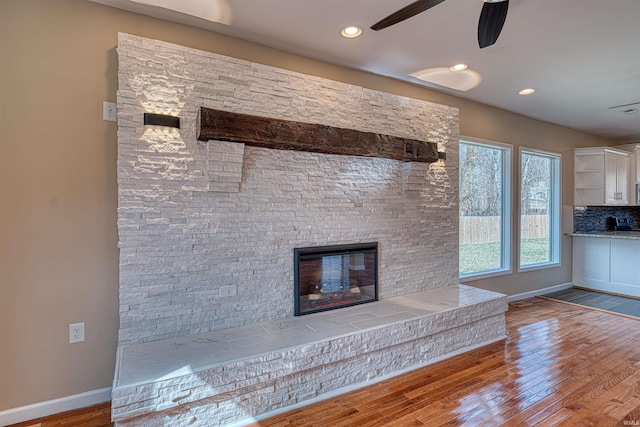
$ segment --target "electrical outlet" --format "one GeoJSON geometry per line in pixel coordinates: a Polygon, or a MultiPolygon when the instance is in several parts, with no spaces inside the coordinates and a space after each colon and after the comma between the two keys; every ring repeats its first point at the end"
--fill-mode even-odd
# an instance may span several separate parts
{"type": "Polygon", "coordinates": [[[237,294],[237,289],[236,285],[230,285],[226,286],[221,286],[220,289],[220,296],[223,297],[229,297],[236,296],[237,294]]]}
{"type": "Polygon", "coordinates": [[[69,324],[69,344],[77,343],[85,341],[85,323],[76,323],[74,324],[69,324]]]}
{"type": "Polygon", "coordinates": [[[115,122],[117,120],[116,117],[116,104],[111,102],[105,102],[107,101],[103,102],[103,120],[107,121],[111,121],[115,122]]]}

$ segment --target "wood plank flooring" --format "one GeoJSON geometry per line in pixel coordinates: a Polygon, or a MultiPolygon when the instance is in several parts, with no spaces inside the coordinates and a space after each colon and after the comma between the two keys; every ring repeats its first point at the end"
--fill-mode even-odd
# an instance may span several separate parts
{"type": "Polygon", "coordinates": [[[542,299],[531,299],[511,304],[507,317],[508,336],[506,340],[362,389],[255,423],[253,427],[314,426],[350,427],[381,426],[600,426],[640,425],[640,321],[542,299]]]}
{"type": "MultiPolygon", "coordinates": [[[[304,427],[429,426],[599,426],[640,426],[640,321],[593,310],[542,299],[530,299],[511,304],[507,317],[508,337],[505,341],[493,344],[377,384],[298,409],[252,424],[253,427],[273,427],[296,426],[304,427]]],[[[94,427],[110,425],[105,406],[90,414],[80,414],[63,422],[56,416],[19,424],[14,427],[90,426],[94,427]]]]}
{"type": "Polygon", "coordinates": [[[111,416],[111,402],[96,405],[76,410],[65,412],[47,417],[36,419],[29,421],[12,425],[7,427],[99,427],[105,427],[114,425],[110,422],[111,416]]]}

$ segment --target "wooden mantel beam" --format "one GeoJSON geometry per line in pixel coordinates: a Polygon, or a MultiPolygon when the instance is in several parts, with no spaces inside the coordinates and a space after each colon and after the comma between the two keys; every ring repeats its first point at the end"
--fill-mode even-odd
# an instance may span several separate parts
{"type": "Polygon", "coordinates": [[[197,139],[201,141],[217,140],[243,143],[247,145],[274,149],[303,151],[330,154],[385,158],[404,161],[433,163],[438,160],[437,143],[430,142],[322,125],[275,119],[200,107],[197,139]]]}

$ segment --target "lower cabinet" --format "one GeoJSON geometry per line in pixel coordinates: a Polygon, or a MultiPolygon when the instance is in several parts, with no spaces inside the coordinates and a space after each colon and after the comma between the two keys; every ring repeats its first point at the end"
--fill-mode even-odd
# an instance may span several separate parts
{"type": "Polygon", "coordinates": [[[573,235],[573,284],[577,286],[607,292],[632,296],[640,298],[640,269],[637,265],[640,261],[640,239],[628,239],[597,237],[583,237],[573,235]]]}

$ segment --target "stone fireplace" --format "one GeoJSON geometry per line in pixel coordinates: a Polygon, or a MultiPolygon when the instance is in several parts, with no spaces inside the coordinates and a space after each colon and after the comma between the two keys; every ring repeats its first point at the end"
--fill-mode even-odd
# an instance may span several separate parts
{"type": "Polygon", "coordinates": [[[122,33],[118,41],[118,222],[120,257],[120,321],[117,364],[113,392],[113,417],[118,425],[222,425],[261,415],[340,390],[377,380],[504,337],[506,297],[458,285],[458,117],[457,109],[122,33]],[[197,141],[198,110],[202,107],[434,142],[447,158],[430,164],[375,158],[270,149],[217,140],[197,141]],[[320,292],[308,289],[295,295],[294,250],[324,246],[348,248],[376,241],[377,290],[361,272],[371,265],[370,253],[340,254],[341,272],[348,272],[348,283],[327,277],[304,279],[320,292]],[[374,301],[325,312],[327,305],[297,318],[293,301],[330,301],[332,294],[351,305],[358,295],[374,301]],[[181,129],[167,130],[144,127],[144,112],[163,112],[181,117],[181,129]],[[374,368],[364,373],[361,363],[373,363],[374,368]]]}
{"type": "Polygon", "coordinates": [[[118,218],[120,261],[120,344],[142,343],[293,316],[293,248],[378,242],[379,296],[381,300],[458,282],[458,114],[455,108],[403,97],[121,33],[119,41],[118,140],[118,218]],[[233,142],[197,140],[198,111],[202,107],[325,125],[435,142],[448,159],[429,164],[372,158],[259,148],[233,142]],[[182,129],[162,130],[142,125],[145,111],[161,111],[180,116],[182,129]]]}

